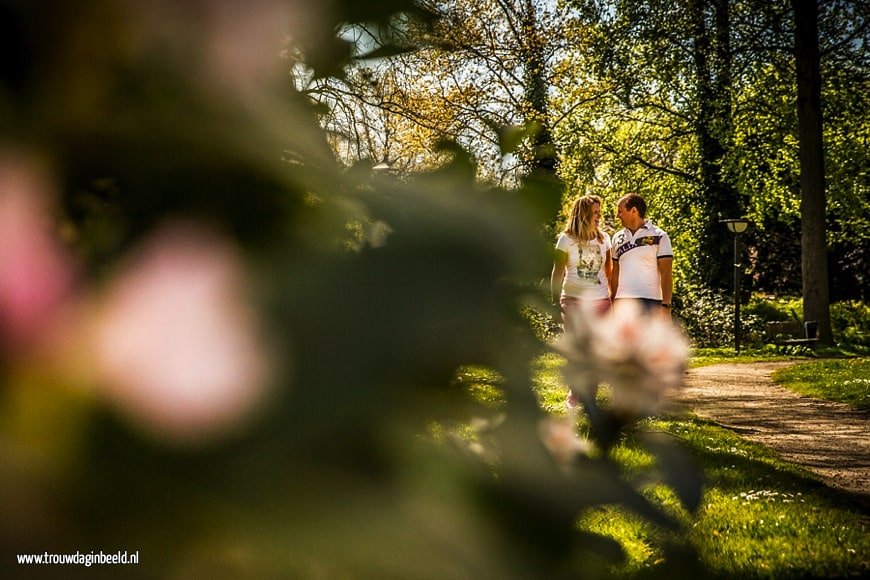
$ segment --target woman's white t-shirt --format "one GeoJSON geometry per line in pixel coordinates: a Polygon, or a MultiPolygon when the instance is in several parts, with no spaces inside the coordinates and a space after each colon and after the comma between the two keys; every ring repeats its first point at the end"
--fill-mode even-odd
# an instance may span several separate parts
{"type": "Polygon", "coordinates": [[[595,239],[581,242],[562,232],[557,239],[556,249],[565,252],[567,256],[565,275],[562,286],[562,296],[590,299],[607,299],[609,295],[608,283],[604,268],[607,253],[611,248],[611,239],[605,232],[601,242],[595,239]]]}

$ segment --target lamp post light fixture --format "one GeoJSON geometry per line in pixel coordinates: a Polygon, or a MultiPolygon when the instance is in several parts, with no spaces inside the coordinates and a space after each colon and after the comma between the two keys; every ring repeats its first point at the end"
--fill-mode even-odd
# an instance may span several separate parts
{"type": "Polygon", "coordinates": [[[741,266],[739,262],[740,253],[739,250],[739,236],[747,231],[751,223],[748,219],[741,218],[719,220],[727,225],[727,229],[734,235],[734,269],[733,273],[734,295],[734,344],[735,352],[739,354],[740,348],[740,284],[741,266]]]}
{"type": "Polygon", "coordinates": [[[720,220],[725,223],[730,232],[737,234],[741,234],[745,232],[748,228],[751,222],[749,220],[742,218],[738,218],[734,219],[730,219],[720,220]]]}

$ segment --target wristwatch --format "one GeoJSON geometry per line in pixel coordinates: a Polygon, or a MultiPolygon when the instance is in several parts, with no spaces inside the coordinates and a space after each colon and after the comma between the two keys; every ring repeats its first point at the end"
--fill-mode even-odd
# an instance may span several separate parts
{"type": "Polygon", "coordinates": [[[668,309],[672,308],[670,303],[663,303],[662,302],[661,307],[668,309]]]}

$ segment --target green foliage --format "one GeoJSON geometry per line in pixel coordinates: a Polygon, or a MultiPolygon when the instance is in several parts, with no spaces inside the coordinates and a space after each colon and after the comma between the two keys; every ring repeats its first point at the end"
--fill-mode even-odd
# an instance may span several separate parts
{"type": "MultiPolygon", "coordinates": [[[[699,284],[727,288],[730,239],[717,220],[744,212],[756,226],[744,239],[750,251],[755,290],[778,294],[801,292],[799,163],[793,57],[793,24],[789,2],[758,3],[752,0],[730,1],[727,22],[717,21],[714,10],[727,4],[704,2],[662,2],[572,0],[568,31],[573,50],[559,67],[554,109],[562,112],[553,133],[561,152],[560,175],[576,192],[601,194],[610,202],[630,190],[648,196],[655,221],[669,232],[675,246],[675,273],[699,284]],[[694,25],[691,14],[696,10],[704,12],[703,31],[694,25]],[[725,151],[706,151],[701,139],[704,135],[725,151]],[[708,187],[717,172],[721,172],[720,189],[708,187]],[[717,32],[723,32],[730,45],[718,44],[717,32]],[[721,90],[710,90],[710,83],[721,83],[721,90]],[[700,58],[706,59],[707,70],[700,70],[700,58]]],[[[866,299],[868,242],[868,199],[867,98],[866,19],[853,3],[835,3],[822,10],[819,24],[822,62],[828,241],[832,300],[866,299]]]]}
{"type": "MultiPolygon", "coordinates": [[[[627,481],[652,480],[661,481],[668,486],[682,512],[679,519],[673,519],[673,514],[653,510],[646,500],[636,495],[625,499],[626,506],[651,525],[675,531],[687,523],[700,501],[701,480],[689,456],[671,441],[652,434],[635,430],[620,412],[613,412],[613,387],[606,386],[598,390],[595,402],[583,401],[588,413],[580,419],[580,430],[584,432],[593,446],[584,457],[578,459],[585,477],[598,477],[603,473],[619,473],[627,481]],[[625,450],[612,444],[624,436],[632,436],[640,445],[645,461],[642,469],[623,470],[624,462],[619,455],[625,450]]],[[[552,352],[536,358],[534,365],[534,389],[539,405],[547,413],[561,418],[566,416],[565,360],[552,352]]],[[[502,410],[501,402],[490,388],[494,379],[498,381],[489,370],[481,368],[466,368],[461,371],[459,380],[479,400],[502,410]]],[[[468,437],[468,430],[461,426],[453,432],[468,437]]],[[[567,420],[573,425],[577,416],[573,412],[567,415],[567,420]]],[[[598,504],[597,500],[582,512],[594,512],[593,506],[598,504]]],[[[471,440],[480,441],[476,433],[471,433],[471,440]]],[[[610,560],[618,560],[622,557],[615,554],[610,560]]]]}
{"type": "Polygon", "coordinates": [[[797,310],[801,308],[800,301],[793,298],[775,298],[765,299],[754,296],[745,307],[743,312],[757,316],[765,322],[771,322],[793,320],[800,321],[801,317],[797,310]]]}
{"type": "Polygon", "coordinates": [[[549,311],[545,311],[531,306],[526,306],[521,309],[521,314],[525,318],[537,337],[544,343],[554,340],[561,332],[561,327],[556,317],[559,316],[555,307],[549,311]]]}
{"type": "MultiPolygon", "coordinates": [[[[733,297],[678,280],[674,297],[674,313],[691,338],[696,348],[721,347],[733,343],[733,297]]],[[[813,354],[813,350],[805,346],[783,347],[775,348],[770,342],[770,337],[766,327],[767,323],[789,321],[803,323],[803,309],[801,299],[793,296],[769,297],[755,293],[741,308],[742,343],[758,356],[770,356],[788,354],[804,356],[813,354]]],[[[870,330],[870,307],[860,301],[831,303],[832,326],[837,347],[828,354],[858,353],[869,346],[867,337],[870,330]]]]}
{"type": "MultiPolygon", "coordinates": [[[[833,332],[835,341],[838,347],[847,351],[858,349],[866,349],[870,344],[868,337],[870,330],[870,306],[862,302],[856,301],[833,302],[830,307],[833,332]]],[[[787,296],[777,297],[767,297],[755,295],[744,308],[743,312],[760,320],[762,324],[768,322],[792,320],[798,322],[803,322],[803,308],[801,299],[787,296]]]]}
{"type": "MultiPolygon", "coordinates": [[[[733,296],[686,282],[679,282],[675,287],[673,306],[675,315],[693,342],[695,347],[706,347],[723,346],[734,341],[734,307],[733,296]]],[[[741,311],[741,320],[742,340],[757,338],[763,327],[761,318],[752,312],[741,311]]]]}
{"type": "Polygon", "coordinates": [[[852,301],[835,303],[831,305],[831,316],[835,339],[838,343],[857,346],[870,347],[870,305],[864,302],[852,301]]]}

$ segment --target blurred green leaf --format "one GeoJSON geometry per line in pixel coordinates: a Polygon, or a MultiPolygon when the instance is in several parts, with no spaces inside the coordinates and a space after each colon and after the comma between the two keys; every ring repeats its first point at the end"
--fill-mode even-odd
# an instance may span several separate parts
{"type": "Polygon", "coordinates": [[[701,504],[703,485],[703,476],[697,464],[688,451],[682,447],[671,436],[658,433],[645,433],[642,439],[645,445],[656,457],[658,469],[661,471],[664,483],[671,487],[687,510],[694,513],[701,504]]]}

